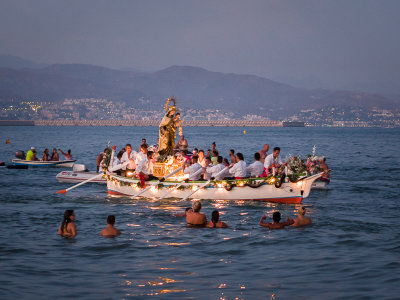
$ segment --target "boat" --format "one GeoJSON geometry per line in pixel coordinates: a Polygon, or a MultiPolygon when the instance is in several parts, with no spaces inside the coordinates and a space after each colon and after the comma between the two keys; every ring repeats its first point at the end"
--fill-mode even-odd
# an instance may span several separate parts
{"type": "MultiPolygon", "coordinates": [[[[99,173],[95,172],[91,172],[87,170],[85,165],[81,164],[75,164],[72,171],[62,171],[56,175],[56,179],[61,183],[77,183],[82,182],[95,176],[99,175],[99,173]]],[[[91,181],[91,182],[104,184],[108,183],[106,179],[102,177],[103,178],[97,178],[91,181]]]]}
{"type": "MultiPolygon", "coordinates": [[[[296,182],[284,182],[277,184],[275,177],[265,178],[252,178],[237,180],[232,180],[212,181],[203,188],[194,193],[188,199],[228,200],[247,201],[266,201],[275,203],[290,204],[297,204],[301,203],[303,199],[308,197],[313,183],[322,176],[323,172],[304,178],[296,182]]],[[[189,181],[185,183],[178,189],[173,188],[181,182],[174,180],[160,182],[155,180],[145,182],[146,187],[151,186],[151,188],[143,192],[139,197],[154,198],[159,198],[170,190],[168,197],[179,198],[186,198],[190,193],[206,183],[205,181],[189,181]]],[[[107,187],[109,195],[118,196],[133,196],[143,191],[139,179],[123,177],[107,171],[107,187]]]]}
{"type": "Polygon", "coordinates": [[[315,181],[314,181],[312,185],[312,189],[327,189],[327,185],[330,183],[330,179],[322,176],[315,181]]]}
{"type": "Polygon", "coordinates": [[[76,160],[71,160],[51,161],[42,161],[40,160],[30,161],[18,158],[12,159],[12,161],[13,165],[24,165],[38,167],[55,167],[72,168],[76,160]]]}
{"type": "Polygon", "coordinates": [[[128,196],[134,198],[138,197],[162,199],[166,197],[178,198],[183,200],[190,199],[224,200],[243,201],[264,201],[287,204],[300,204],[303,199],[308,197],[313,183],[325,173],[319,171],[314,145],[313,155],[307,161],[300,156],[294,157],[289,157],[287,163],[275,166],[274,164],[263,173],[264,177],[246,178],[234,180],[230,179],[202,181],[189,181],[186,175],[182,170],[186,158],[179,153],[174,156],[173,151],[175,147],[175,134],[176,130],[182,136],[182,124],[180,120],[180,113],[177,109],[175,99],[168,98],[165,105],[165,114],[159,126],[159,143],[156,160],[152,165],[152,175],[160,180],[144,181],[143,174],[138,175],[131,171],[122,172],[128,177],[118,175],[108,169],[113,160],[115,148],[111,149],[109,142],[101,166],[106,176],[108,194],[116,196],[128,196]],[[142,176],[141,180],[133,176],[142,176]]]}

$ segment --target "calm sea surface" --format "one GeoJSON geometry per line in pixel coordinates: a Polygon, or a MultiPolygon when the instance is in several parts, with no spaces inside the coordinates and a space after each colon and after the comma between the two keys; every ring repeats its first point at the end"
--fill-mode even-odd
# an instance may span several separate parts
{"type": "MultiPolygon", "coordinates": [[[[191,146],[206,149],[216,140],[218,150],[226,157],[230,148],[243,152],[248,163],[264,143],[281,147],[282,156],[311,153],[314,144],[318,155],[325,155],[332,172],[332,181],[327,191],[314,190],[303,202],[314,224],[310,227],[272,231],[257,225],[264,212],[270,217],[275,210],[280,210],[284,218],[296,216],[297,205],[218,201],[203,201],[203,211],[209,218],[213,209],[219,209],[230,229],[194,229],[185,227],[185,219],[172,216],[182,212],[191,203],[178,200],[149,201],[107,197],[105,185],[88,184],[62,195],[55,192],[71,185],[57,183],[55,176],[61,170],[54,168],[19,170],[0,169],[0,218],[2,226],[0,233],[0,295],[2,299],[45,299],[68,298],[101,299],[145,298],[250,299],[398,299],[400,294],[400,129],[302,128],[246,128],[247,134],[243,134],[244,128],[184,128],[184,133],[191,146]],[[58,237],[57,232],[65,209],[75,209],[78,232],[76,239],[68,240],[58,237]],[[117,226],[124,234],[114,239],[105,239],[99,236],[108,214],[116,214],[117,226]]],[[[0,127],[0,161],[10,162],[16,150],[27,150],[34,145],[40,155],[45,148],[71,148],[73,156],[93,170],[97,156],[110,141],[119,148],[129,142],[136,148],[145,136],[150,144],[156,140],[158,128],[108,127],[0,127]],[[11,144],[4,144],[9,137],[11,144]]]]}

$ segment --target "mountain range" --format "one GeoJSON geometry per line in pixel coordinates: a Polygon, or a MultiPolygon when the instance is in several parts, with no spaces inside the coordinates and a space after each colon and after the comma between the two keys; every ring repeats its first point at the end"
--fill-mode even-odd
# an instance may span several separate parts
{"type": "Polygon", "coordinates": [[[216,109],[227,112],[233,112],[238,115],[255,114],[275,119],[289,116],[301,110],[331,106],[337,106],[360,107],[366,109],[379,108],[384,109],[399,110],[400,102],[397,96],[390,97],[362,92],[298,88],[261,77],[252,75],[229,74],[209,71],[201,68],[188,66],[172,66],[162,70],[154,72],[131,71],[130,69],[119,70],[84,64],[60,64],[44,65],[11,56],[0,55],[0,100],[4,103],[13,100],[25,100],[58,102],[68,98],[105,98],[112,101],[123,101],[138,108],[149,109],[159,109],[165,99],[172,96],[176,97],[178,106],[185,108],[208,109],[216,109]]]}

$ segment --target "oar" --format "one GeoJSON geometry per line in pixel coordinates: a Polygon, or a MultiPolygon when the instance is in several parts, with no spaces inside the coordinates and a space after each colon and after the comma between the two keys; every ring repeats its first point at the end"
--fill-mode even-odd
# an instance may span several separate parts
{"type": "MultiPolygon", "coordinates": [[[[160,200],[164,198],[171,192],[174,190],[178,189],[181,186],[186,182],[186,179],[182,181],[179,184],[175,185],[172,189],[168,190],[167,188],[167,191],[158,199],[160,200]]],[[[197,175],[203,171],[203,168],[200,168],[200,169],[191,175],[192,176],[193,176],[197,175]]]]}
{"type": "MultiPolygon", "coordinates": [[[[143,190],[136,194],[130,197],[132,199],[133,199],[139,196],[151,188],[154,185],[149,185],[148,187],[143,189],[143,190]]],[[[177,169],[167,175],[163,177],[164,180],[172,176],[182,170],[183,167],[181,167],[177,169]]],[[[154,186],[158,185],[159,184],[161,180],[158,180],[158,181],[154,186]]]]}
{"type": "MultiPolygon", "coordinates": [[[[98,178],[100,178],[105,174],[101,173],[99,174],[94,176],[86,180],[71,187],[63,190],[58,191],[57,193],[63,193],[65,194],[66,192],[71,190],[82,185],[94,180],[98,178]]],[[[126,162],[113,167],[110,171],[112,172],[120,169],[126,166],[130,162],[126,162]]]]}
{"type": "MultiPolygon", "coordinates": [[[[201,185],[195,190],[190,193],[184,198],[179,201],[184,201],[190,197],[192,195],[207,185],[211,182],[211,179],[209,180],[205,183],[201,185]]],[[[218,177],[220,175],[225,171],[226,171],[225,166],[224,169],[223,169],[214,176],[214,178],[218,177]]]]}

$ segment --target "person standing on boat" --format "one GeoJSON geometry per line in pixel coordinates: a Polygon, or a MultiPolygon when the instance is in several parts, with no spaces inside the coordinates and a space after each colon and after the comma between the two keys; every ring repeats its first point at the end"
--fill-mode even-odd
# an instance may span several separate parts
{"type": "Polygon", "coordinates": [[[320,160],[320,166],[321,168],[324,172],[323,176],[322,177],[322,178],[329,179],[330,177],[330,170],[327,164],[326,163],[326,158],[324,157],[323,156],[320,160]]]}
{"type": "Polygon", "coordinates": [[[183,166],[183,170],[184,174],[189,174],[189,178],[187,178],[191,181],[195,181],[200,180],[201,176],[201,174],[196,174],[194,177],[193,174],[203,167],[198,163],[198,157],[193,155],[191,159],[192,165],[188,167],[186,167],[186,162],[183,166]]]}
{"type": "Polygon", "coordinates": [[[218,156],[219,154],[217,150],[213,150],[212,152],[212,156],[211,159],[212,163],[214,166],[218,164],[218,156]]]}
{"type": "Polygon", "coordinates": [[[57,149],[64,155],[64,159],[66,160],[70,160],[72,159],[71,150],[72,149],[68,149],[67,153],[63,152],[61,149],[57,149]]]}
{"type": "MultiPolygon", "coordinates": [[[[215,176],[224,169],[226,168],[225,165],[223,164],[223,160],[222,156],[218,156],[217,161],[217,165],[210,167],[206,169],[207,174],[209,174],[209,178],[214,178],[214,180],[222,180],[227,176],[229,176],[229,171],[226,169],[226,172],[224,172],[216,177],[215,176]]],[[[229,162],[228,165],[229,167],[229,162]]]]}
{"type": "Polygon", "coordinates": [[[229,173],[232,174],[235,178],[236,180],[240,179],[244,179],[246,176],[247,171],[246,168],[246,163],[244,160],[243,154],[241,153],[237,153],[236,158],[237,162],[231,167],[230,166],[229,173]]]}
{"type": "Polygon", "coordinates": [[[96,161],[97,171],[98,173],[100,169],[101,171],[101,163],[103,160],[106,154],[107,150],[107,148],[105,148],[103,152],[98,155],[96,161]]]}
{"type": "Polygon", "coordinates": [[[295,227],[299,227],[309,225],[313,224],[312,223],[311,218],[307,217],[305,217],[306,209],[305,207],[300,207],[298,210],[298,217],[294,219],[294,223],[290,226],[295,227]]]}
{"type": "Polygon", "coordinates": [[[35,149],[35,147],[31,147],[29,151],[28,149],[25,160],[30,161],[32,160],[33,152],[35,149]]]}
{"type": "Polygon", "coordinates": [[[53,150],[51,158],[52,161],[59,161],[59,155],[56,148],[53,148],[53,150]]]}
{"type": "Polygon", "coordinates": [[[277,211],[273,213],[273,223],[266,223],[263,221],[267,218],[265,214],[261,218],[259,224],[260,226],[269,228],[270,229],[282,229],[286,226],[292,225],[294,222],[295,221],[291,218],[287,217],[287,218],[286,222],[280,222],[281,218],[281,215],[279,211],[277,211]]]}
{"type": "Polygon", "coordinates": [[[269,149],[269,144],[264,144],[263,149],[258,152],[260,155],[260,161],[263,165],[265,162],[265,158],[267,157],[267,153],[269,149]]]}
{"type": "Polygon", "coordinates": [[[234,149],[230,149],[229,154],[231,162],[231,165],[233,165],[237,162],[236,160],[235,153],[234,155],[235,151],[234,149]]]}
{"type": "Polygon", "coordinates": [[[43,153],[42,157],[42,161],[49,161],[50,159],[49,153],[49,149],[47,148],[46,148],[43,153]]]}
{"type": "Polygon", "coordinates": [[[216,148],[216,145],[215,140],[212,144],[212,149],[211,147],[212,152],[215,151],[219,152],[218,151],[216,148]]]}
{"type": "Polygon", "coordinates": [[[142,138],[142,144],[140,145],[146,145],[148,149],[149,145],[147,144],[147,140],[144,138],[142,138]]]}
{"type": "Polygon", "coordinates": [[[283,164],[279,156],[280,152],[280,148],[279,147],[276,147],[273,149],[273,153],[267,156],[264,163],[264,168],[266,169],[270,169],[272,166],[273,164],[276,168],[277,167],[283,164]]]}
{"type": "Polygon", "coordinates": [[[251,164],[246,168],[248,173],[250,173],[250,177],[259,177],[264,171],[264,166],[260,161],[260,154],[261,153],[257,152],[254,154],[254,158],[255,162],[251,164]]]}
{"type": "Polygon", "coordinates": [[[175,150],[182,150],[187,151],[188,149],[188,143],[186,139],[185,140],[184,135],[181,135],[179,140],[178,141],[176,145],[175,150]]]}
{"type": "Polygon", "coordinates": [[[198,155],[198,163],[203,167],[207,166],[205,164],[204,150],[199,150],[198,155]]]}

